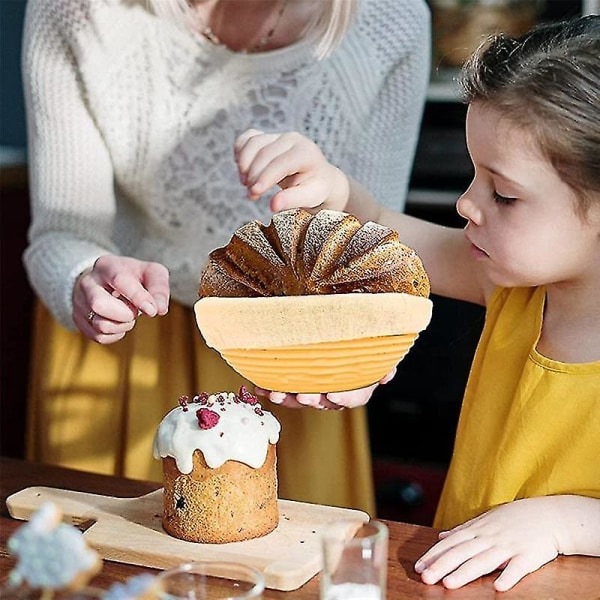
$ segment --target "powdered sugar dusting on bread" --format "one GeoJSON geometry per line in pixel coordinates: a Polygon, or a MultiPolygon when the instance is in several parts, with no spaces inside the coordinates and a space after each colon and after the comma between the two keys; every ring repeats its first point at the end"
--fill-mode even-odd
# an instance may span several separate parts
{"type": "Polygon", "coordinates": [[[217,468],[229,460],[234,460],[248,465],[254,468],[260,468],[265,461],[269,444],[277,444],[281,427],[276,418],[262,407],[256,398],[242,387],[239,394],[224,392],[210,395],[202,394],[194,397],[190,400],[180,399],[180,405],[166,415],[159,426],[154,442],[153,456],[158,459],[169,456],[175,459],[179,472],[189,474],[193,468],[193,455],[196,448],[202,452],[207,465],[211,468],[217,468]]]}
{"type": "Polygon", "coordinates": [[[261,228],[257,222],[250,222],[238,229],[235,234],[241,241],[246,243],[249,247],[253,249],[267,261],[275,265],[283,266],[283,261],[277,254],[266,238],[261,228]]]}
{"type": "Polygon", "coordinates": [[[356,217],[339,211],[322,210],[313,215],[302,209],[293,209],[274,214],[271,223],[266,227],[255,222],[244,226],[236,232],[227,247],[211,252],[209,264],[201,276],[199,296],[237,297],[329,294],[363,292],[368,293],[398,292],[427,297],[430,291],[429,281],[421,261],[415,251],[400,242],[398,233],[380,224],[372,222],[361,224],[356,217]]]}

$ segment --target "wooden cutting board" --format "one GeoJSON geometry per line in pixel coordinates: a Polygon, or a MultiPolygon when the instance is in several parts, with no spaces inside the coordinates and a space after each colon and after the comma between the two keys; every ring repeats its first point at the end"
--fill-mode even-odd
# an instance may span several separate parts
{"type": "Polygon", "coordinates": [[[63,512],[65,521],[78,524],[93,523],[83,534],[87,541],[106,560],[162,569],[171,568],[185,562],[207,559],[240,562],[254,567],[264,573],[267,588],[288,591],[300,587],[321,570],[320,534],[325,526],[334,521],[348,521],[348,538],[352,537],[361,524],[369,520],[369,515],[361,511],[285,500],[279,500],[280,522],[277,528],[266,536],[247,541],[223,544],[203,544],[183,541],[166,534],[161,525],[163,496],[162,489],[137,498],[119,498],[46,487],[29,487],[13,494],[6,501],[9,512],[13,518],[27,520],[44,502],[54,502],[63,512]]]}

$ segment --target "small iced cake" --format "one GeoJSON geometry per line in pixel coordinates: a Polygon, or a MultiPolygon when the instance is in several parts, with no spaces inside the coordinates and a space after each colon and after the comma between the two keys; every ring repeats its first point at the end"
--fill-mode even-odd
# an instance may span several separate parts
{"type": "Polygon", "coordinates": [[[163,527],[170,535],[188,541],[207,543],[224,543],[246,540],[269,534],[278,524],[276,448],[281,427],[276,418],[262,407],[255,397],[243,386],[238,393],[224,392],[211,395],[203,393],[189,399],[186,395],[180,398],[179,405],[165,416],[158,429],[154,443],[154,457],[163,460],[164,490],[163,527]]]}

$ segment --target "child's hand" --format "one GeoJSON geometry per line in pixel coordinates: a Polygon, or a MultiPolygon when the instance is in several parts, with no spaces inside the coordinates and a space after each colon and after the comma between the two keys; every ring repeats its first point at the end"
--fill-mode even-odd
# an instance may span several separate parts
{"type": "Polygon", "coordinates": [[[349,182],[344,173],[329,163],[315,143],[298,133],[267,134],[251,128],[237,138],[234,149],[235,159],[238,165],[241,183],[248,188],[249,199],[256,200],[277,183],[282,189],[272,197],[270,207],[275,212],[296,207],[313,208],[327,208],[337,210],[344,210],[349,196],[349,182]]]}
{"type": "Polygon", "coordinates": [[[260,388],[255,389],[255,394],[267,397],[271,402],[291,408],[299,408],[310,407],[323,410],[339,410],[345,408],[353,408],[365,405],[378,385],[387,383],[393,378],[396,373],[396,368],[395,368],[377,383],[361,389],[344,392],[339,392],[323,394],[295,394],[271,391],[260,388]]]}
{"type": "Polygon", "coordinates": [[[497,569],[504,569],[493,585],[497,591],[506,591],[528,574],[554,559],[559,553],[558,541],[564,533],[558,530],[563,527],[559,512],[555,510],[555,496],[522,499],[499,506],[451,530],[439,534],[440,540],[415,563],[415,570],[421,574],[422,581],[428,584],[434,584],[441,580],[446,588],[455,589],[497,569]]]}

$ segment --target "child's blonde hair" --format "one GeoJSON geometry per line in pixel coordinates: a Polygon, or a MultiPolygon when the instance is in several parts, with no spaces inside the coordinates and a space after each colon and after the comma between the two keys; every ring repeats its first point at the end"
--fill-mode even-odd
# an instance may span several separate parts
{"type": "MultiPolygon", "coordinates": [[[[320,0],[324,7],[322,12],[317,11],[302,35],[315,41],[315,57],[323,58],[332,52],[340,43],[350,27],[358,11],[358,0],[320,0]]],[[[181,26],[188,26],[193,20],[193,7],[189,0],[146,0],[156,14],[181,26]]]]}
{"type": "Polygon", "coordinates": [[[490,39],[479,48],[463,67],[461,82],[466,102],[483,101],[512,122],[529,130],[542,152],[560,176],[576,193],[579,201],[578,210],[585,216],[591,201],[590,192],[600,192],[600,16],[592,15],[558,23],[539,26],[523,36],[515,39],[499,35],[490,39]]]}

